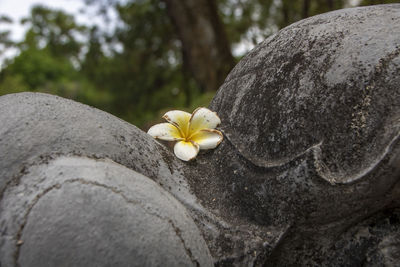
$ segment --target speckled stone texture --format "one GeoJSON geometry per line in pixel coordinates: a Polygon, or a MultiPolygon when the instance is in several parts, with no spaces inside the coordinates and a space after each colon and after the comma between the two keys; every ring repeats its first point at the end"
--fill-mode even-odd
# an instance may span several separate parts
{"type": "Polygon", "coordinates": [[[150,179],[110,160],[100,160],[77,157],[66,157],[62,156],[47,163],[30,167],[19,180],[18,185],[8,186],[4,193],[0,206],[0,220],[3,232],[0,247],[1,266],[158,266],[212,266],[212,259],[205,242],[192,219],[180,202],[150,179]]]}
{"type": "Polygon", "coordinates": [[[168,151],[151,137],[137,128],[102,111],[62,98],[44,94],[22,93],[0,97],[0,187],[1,191],[0,214],[0,266],[199,266],[213,266],[213,260],[201,233],[193,220],[202,208],[191,193],[180,169],[182,164],[168,151]]]}
{"type": "Polygon", "coordinates": [[[29,166],[45,162],[60,155],[71,155],[95,158],[108,158],[118,163],[134,170],[156,181],[171,190],[174,195],[191,205],[195,205],[189,195],[187,187],[179,169],[181,162],[170,155],[169,151],[136,127],[109,114],[82,104],[59,97],[46,94],[34,93],[23,93],[0,97],[0,119],[1,123],[0,132],[0,166],[0,193],[8,183],[13,183],[29,166]]]}
{"type": "MultiPolygon", "coordinates": [[[[394,257],[400,263],[399,217],[395,209],[400,207],[400,4],[348,9],[319,15],[293,24],[267,39],[243,58],[229,75],[210,105],[220,115],[222,122],[221,127],[227,140],[214,154],[211,160],[216,167],[212,176],[219,178],[203,186],[217,199],[207,205],[225,218],[242,218],[258,227],[277,227],[284,234],[278,243],[266,257],[266,264],[271,266],[326,265],[358,266],[369,263],[378,266],[392,262],[388,257],[394,257]],[[369,226],[358,225],[371,216],[377,216],[376,223],[372,218],[369,226]],[[351,234],[362,230],[363,234],[357,242],[351,234]],[[381,212],[386,212],[388,223],[378,223],[382,218],[381,212]],[[392,253],[382,244],[391,244],[392,253]]],[[[230,238],[232,251],[243,245],[244,241],[236,242],[230,238]]],[[[223,261],[228,265],[241,260],[238,253],[236,259],[223,261]]],[[[260,241],[258,246],[252,251],[265,251],[260,241]]],[[[267,236],[264,241],[271,243],[267,236]]]]}
{"type": "Polygon", "coordinates": [[[224,140],[217,149],[203,152],[193,162],[181,162],[167,149],[137,128],[108,114],[78,103],[50,95],[26,93],[0,97],[0,266],[133,266],[298,266],[397,266],[400,259],[400,4],[394,4],[341,10],[313,17],[291,25],[264,41],[239,62],[217,93],[210,106],[221,117],[224,140]]]}

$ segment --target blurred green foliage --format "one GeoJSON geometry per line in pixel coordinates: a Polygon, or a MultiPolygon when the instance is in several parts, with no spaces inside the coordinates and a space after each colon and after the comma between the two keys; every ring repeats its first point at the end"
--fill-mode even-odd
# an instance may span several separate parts
{"type": "MultiPolygon", "coordinates": [[[[20,52],[15,57],[6,61],[0,73],[0,95],[26,91],[51,93],[86,103],[116,115],[142,128],[146,128],[161,116],[163,112],[172,109],[182,109],[190,112],[199,106],[207,106],[215,92],[203,92],[185,66],[182,57],[182,45],[171,22],[164,2],[160,0],[132,0],[128,1],[104,0],[102,9],[114,9],[118,17],[118,24],[112,32],[103,31],[95,26],[91,27],[77,24],[73,16],[44,6],[36,6],[32,8],[30,16],[21,21],[28,27],[24,40],[15,44],[10,40],[8,31],[0,32],[0,47],[3,51],[12,46],[20,52]]],[[[346,0],[217,0],[219,18],[223,23],[229,41],[232,46],[245,42],[256,44],[279,29],[302,18],[342,7],[346,4],[346,0]]],[[[399,1],[380,1],[364,0],[359,4],[364,5],[394,2],[399,1]]],[[[10,19],[0,15],[0,23],[11,23],[10,19]]]]}

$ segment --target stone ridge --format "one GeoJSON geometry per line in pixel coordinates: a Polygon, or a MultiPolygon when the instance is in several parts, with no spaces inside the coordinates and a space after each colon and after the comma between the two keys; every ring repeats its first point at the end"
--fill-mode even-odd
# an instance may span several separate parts
{"type": "Polygon", "coordinates": [[[212,102],[211,108],[217,111],[223,121],[221,128],[240,153],[254,164],[263,167],[282,165],[311,150],[316,156],[316,162],[321,162],[321,178],[333,183],[347,183],[357,180],[376,166],[399,140],[400,128],[400,78],[398,74],[400,70],[400,4],[347,9],[333,12],[309,18],[289,26],[264,41],[241,60],[221,87],[212,102]]]}
{"type": "Polygon", "coordinates": [[[0,153],[0,194],[6,188],[7,184],[15,184],[31,165],[44,163],[61,155],[70,155],[94,158],[108,158],[154,180],[178,198],[185,202],[194,209],[202,209],[189,192],[189,188],[182,176],[180,169],[182,164],[164,147],[138,128],[109,114],[94,108],[76,102],[52,95],[37,93],[20,93],[0,97],[0,119],[1,123],[0,134],[0,151],[7,151],[7,153],[0,153]]]}
{"type": "Polygon", "coordinates": [[[44,164],[31,167],[16,185],[7,188],[0,203],[0,221],[3,229],[0,250],[1,264],[6,266],[212,266],[213,262],[206,244],[192,218],[180,202],[150,179],[110,160],[98,160],[79,157],[67,157],[63,156],[44,164]]]}
{"type": "Polygon", "coordinates": [[[399,72],[400,4],[335,11],[304,20],[287,27],[257,47],[236,66],[213,100],[211,107],[222,119],[221,128],[227,138],[215,149],[200,153],[196,160],[189,162],[178,161],[165,147],[135,127],[109,114],[75,102],[46,94],[24,93],[0,97],[0,266],[45,265],[46,260],[56,266],[61,260],[70,266],[129,265],[131,261],[140,266],[362,266],[395,266],[399,262],[400,212],[400,121],[399,72]]]}

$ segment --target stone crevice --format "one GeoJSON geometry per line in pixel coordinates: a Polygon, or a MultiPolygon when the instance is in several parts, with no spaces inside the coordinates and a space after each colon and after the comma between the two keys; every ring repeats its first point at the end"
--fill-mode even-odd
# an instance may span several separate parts
{"type": "Polygon", "coordinates": [[[333,174],[327,167],[321,158],[322,158],[322,151],[319,146],[313,147],[314,158],[315,168],[319,176],[333,185],[338,184],[351,184],[365,177],[379,167],[388,155],[391,156],[389,152],[391,152],[400,139],[400,131],[390,142],[383,151],[371,164],[367,166],[362,170],[357,173],[352,174],[345,177],[343,176],[333,174]]]}
{"type": "Polygon", "coordinates": [[[142,207],[141,203],[133,200],[129,198],[120,190],[114,187],[108,186],[104,184],[87,180],[82,178],[76,178],[63,181],[65,182],[55,184],[45,189],[33,199],[32,203],[28,207],[18,231],[15,237],[16,246],[16,250],[14,254],[14,258],[15,266],[20,267],[18,260],[20,252],[21,245],[17,243],[23,241],[21,239],[25,226],[28,221],[30,212],[43,196],[44,196],[51,191],[60,189],[64,184],[78,183],[87,185],[98,186],[106,189],[111,191],[116,194],[122,197],[127,203],[140,206],[143,211],[148,214],[156,217],[160,219],[169,223],[174,230],[182,245],[187,255],[191,260],[195,266],[200,266],[198,261],[194,257],[192,252],[185,242],[181,234],[181,231],[178,226],[175,225],[171,219],[168,219],[155,212],[150,211],[144,207],[142,207]]]}

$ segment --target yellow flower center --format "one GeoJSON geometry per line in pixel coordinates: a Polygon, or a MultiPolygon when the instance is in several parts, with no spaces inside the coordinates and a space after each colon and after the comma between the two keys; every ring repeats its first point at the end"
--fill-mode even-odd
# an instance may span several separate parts
{"type": "Polygon", "coordinates": [[[178,128],[182,138],[184,138],[184,141],[188,142],[190,141],[192,136],[193,136],[193,132],[192,134],[189,129],[189,125],[185,125],[186,127],[186,129],[181,129],[179,126],[178,128]]]}

